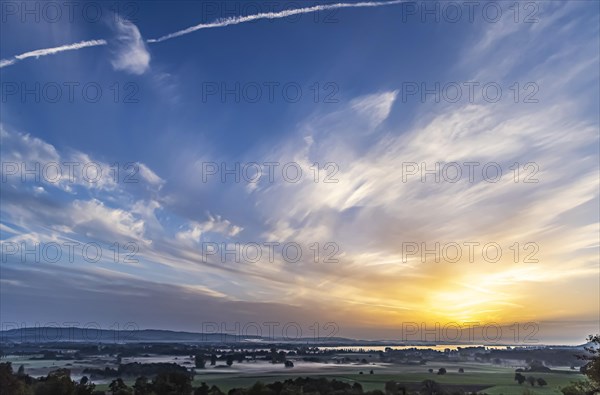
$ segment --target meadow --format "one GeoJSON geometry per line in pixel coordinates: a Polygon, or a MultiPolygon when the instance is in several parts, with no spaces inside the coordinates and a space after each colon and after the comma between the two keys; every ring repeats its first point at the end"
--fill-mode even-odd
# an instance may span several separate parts
{"type": "MultiPolygon", "coordinates": [[[[298,362],[293,369],[260,361],[232,365],[233,367],[198,369],[193,382],[194,387],[200,386],[203,381],[209,386],[215,385],[225,392],[234,388],[249,387],[259,381],[266,384],[298,377],[322,377],[351,383],[358,382],[366,390],[384,390],[385,383],[391,380],[415,386],[427,379],[433,380],[444,386],[454,389],[476,390],[491,395],[520,395],[528,389],[530,394],[545,395],[561,395],[560,388],[567,386],[573,381],[581,380],[585,377],[577,372],[562,370],[550,373],[532,373],[533,377],[542,378],[549,384],[545,387],[531,386],[526,383],[520,385],[514,381],[514,366],[495,366],[491,364],[471,362],[439,363],[431,363],[421,366],[409,366],[377,363],[369,364],[342,364],[306,363],[298,362]],[[435,373],[441,366],[447,369],[446,375],[439,375],[435,373]],[[464,373],[458,373],[459,368],[464,369],[464,373]],[[430,373],[428,369],[434,369],[434,373],[430,373]]],[[[95,380],[98,390],[108,390],[108,380],[95,380]]],[[[133,385],[134,378],[123,380],[129,385],[133,385]]]]}

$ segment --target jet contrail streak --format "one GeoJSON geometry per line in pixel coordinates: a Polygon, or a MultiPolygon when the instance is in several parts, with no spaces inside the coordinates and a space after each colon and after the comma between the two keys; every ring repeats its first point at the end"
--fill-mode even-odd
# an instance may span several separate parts
{"type": "Polygon", "coordinates": [[[348,3],[340,3],[324,5],[320,5],[304,8],[294,9],[277,12],[260,13],[252,15],[232,17],[223,19],[210,23],[204,24],[200,24],[154,39],[148,39],[147,43],[155,43],[164,41],[191,33],[198,30],[203,29],[222,27],[244,23],[262,19],[276,19],[283,18],[295,15],[327,10],[346,8],[375,7],[385,6],[399,4],[407,0],[391,0],[389,1],[368,2],[348,3]]]}
{"type": "Polygon", "coordinates": [[[21,60],[28,58],[33,57],[37,58],[41,56],[51,55],[62,52],[67,51],[77,50],[88,47],[107,45],[107,41],[102,39],[96,40],[82,41],[77,43],[65,45],[57,47],[36,50],[17,55],[10,59],[4,59],[0,60],[0,68],[8,66],[13,64],[21,60]]]}
{"type": "MultiPolygon", "coordinates": [[[[246,16],[239,16],[222,19],[206,24],[200,24],[154,39],[148,39],[146,43],[158,43],[178,37],[203,29],[215,28],[244,23],[262,19],[278,19],[296,15],[328,10],[347,8],[379,7],[399,4],[407,0],[390,0],[388,1],[360,2],[354,3],[342,3],[319,5],[304,8],[294,9],[277,12],[260,13],[246,16]]],[[[12,65],[21,60],[32,57],[38,58],[41,56],[51,55],[67,51],[78,50],[83,48],[107,45],[107,41],[103,39],[84,41],[52,48],[41,49],[28,52],[6,59],[0,59],[0,68],[12,65]]]]}

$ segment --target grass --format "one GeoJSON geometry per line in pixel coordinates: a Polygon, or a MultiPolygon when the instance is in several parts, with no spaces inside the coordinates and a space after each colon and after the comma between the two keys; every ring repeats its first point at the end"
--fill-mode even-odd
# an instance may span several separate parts
{"type": "Polygon", "coordinates": [[[484,391],[491,395],[511,395],[516,394],[520,395],[527,389],[531,390],[533,394],[544,395],[561,394],[560,388],[569,385],[571,381],[582,379],[581,375],[574,373],[539,373],[531,374],[536,378],[540,377],[545,379],[548,385],[543,388],[536,386],[532,387],[528,384],[519,385],[514,380],[514,372],[504,370],[503,372],[497,371],[493,372],[449,373],[442,375],[427,373],[375,374],[324,374],[292,375],[288,374],[274,375],[262,375],[244,376],[226,375],[216,376],[208,375],[197,377],[194,381],[194,386],[198,386],[202,381],[206,382],[209,386],[216,385],[225,392],[235,387],[248,387],[258,381],[265,383],[271,383],[301,376],[320,377],[349,382],[359,382],[365,390],[383,389],[386,382],[392,380],[404,383],[419,383],[427,379],[431,379],[443,385],[471,385],[490,386],[484,391]]]}
{"type": "MultiPolygon", "coordinates": [[[[519,385],[514,380],[514,367],[472,362],[431,362],[426,365],[360,364],[337,364],[297,366],[291,369],[287,369],[280,365],[266,365],[265,370],[245,370],[246,366],[234,364],[240,371],[236,372],[214,369],[198,370],[193,383],[194,388],[205,382],[210,386],[216,385],[225,392],[233,388],[249,387],[258,381],[268,384],[273,382],[300,377],[322,377],[351,383],[356,382],[360,383],[364,390],[384,389],[385,382],[392,380],[413,385],[429,378],[441,384],[488,387],[483,391],[491,395],[520,395],[527,389],[537,395],[561,395],[560,388],[569,385],[570,382],[583,379],[582,375],[570,371],[547,373],[533,373],[534,378],[544,378],[548,384],[545,388],[533,387],[526,383],[519,385]],[[432,369],[436,372],[441,367],[445,367],[449,373],[442,375],[427,372],[432,369]],[[466,373],[458,373],[458,368],[463,368],[466,373]],[[370,369],[374,369],[374,375],[369,374],[370,369]]],[[[25,363],[27,370],[42,370],[49,367],[56,368],[75,361],[31,361],[15,357],[14,364],[25,363]]],[[[108,391],[108,384],[97,384],[96,389],[108,391]]],[[[128,385],[133,385],[135,379],[125,379],[128,385]]]]}

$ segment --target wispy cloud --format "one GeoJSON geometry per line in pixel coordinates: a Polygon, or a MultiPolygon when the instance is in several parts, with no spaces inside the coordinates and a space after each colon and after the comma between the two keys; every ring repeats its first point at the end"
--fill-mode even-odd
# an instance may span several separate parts
{"type": "Polygon", "coordinates": [[[114,26],[117,36],[114,42],[114,58],[110,61],[115,70],[122,70],[134,74],[143,74],[149,67],[150,59],[150,55],[147,49],[139,29],[131,22],[117,16],[114,26]]]}
{"type": "Polygon", "coordinates": [[[398,90],[390,92],[386,92],[382,94],[373,94],[368,96],[353,100],[351,104],[352,110],[364,114],[372,126],[377,126],[387,118],[391,110],[393,104],[397,96],[398,90]]]}
{"type": "MultiPolygon", "coordinates": [[[[67,153],[59,152],[54,146],[39,138],[26,134],[6,129],[3,124],[0,124],[0,131],[2,135],[2,148],[0,152],[4,163],[26,166],[33,169],[37,166],[46,166],[52,163],[74,162],[79,166],[91,166],[99,170],[97,174],[87,180],[83,172],[74,171],[67,176],[66,169],[61,169],[60,177],[49,176],[45,177],[39,177],[39,181],[49,188],[58,188],[66,192],[75,193],[78,188],[115,193],[119,190],[119,181],[111,172],[111,165],[80,151],[72,150],[67,153]]],[[[145,164],[141,162],[134,162],[131,168],[136,174],[133,184],[123,183],[122,185],[139,186],[152,191],[159,190],[166,182],[145,164]],[[139,180],[144,182],[138,183],[138,172],[139,180]]],[[[9,178],[3,181],[5,185],[19,184],[21,180],[19,177],[9,178]]],[[[0,175],[6,176],[6,169],[4,168],[0,171],[0,175]]]]}

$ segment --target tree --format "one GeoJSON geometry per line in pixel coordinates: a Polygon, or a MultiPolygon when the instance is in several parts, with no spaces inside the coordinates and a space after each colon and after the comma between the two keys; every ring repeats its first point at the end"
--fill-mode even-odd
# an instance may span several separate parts
{"type": "Polygon", "coordinates": [[[244,395],[263,395],[272,394],[274,395],[274,392],[263,383],[259,381],[247,390],[247,392],[243,392],[244,395]]]}
{"type": "Polygon", "coordinates": [[[224,395],[224,393],[215,385],[214,385],[210,388],[209,393],[209,395],[224,395]]]}
{"type": "Polygon", "coordinates": [[[36,395],[65,394],[73,394],[75,391],[75,384],[70,377],[70,369],[58,369],[49,373],[46,378],[42,378],[38,383],[35,391],[36,395]]]}
{"type": "Polygon", "coordinates": [[[431,368],[429,369],[428,370],[429,373],[433,373],[435,371],[431,368]]]}
{"type": "Polygon", "coordinates": [[[286,361],[286,353],[284,351],[280,351],[277,355],[277,362],[282,362],[282,363],[286,361]]]}
{"type": "Polygon", "coordinates": [[[538,378],[537,381],[538,385],[541,387],[545,386],[546,384],[547,386],[547,382],[542,378],[538,378]]]}
{"type": "Polygon", "coordinates": [[[226,363],[228,366],[232,366],[234,360],[232,355],[228,355],[226,359],[226,363]]]}
{"type": "Polygon", "coordinates": [[[384,387],[386,395],[397,395],[398,391],[398,383],[392,380],[393,381],[388,381],[385,383],[385,387],[384,387]]]}
{"type": "Polygon", "coordinates": [[[117,378],[111,382],[109,386],[109,390],[111,391],[112,395],[128,395],[132,393],[131,389],[127,386],[121,378],[117,378]]]}
{"type": "Polygon", "coordinates": [[[209,393],[209,389],[208,385],[204,382],[202,382],[200,387],[196,388],[194,392],[194,395],[208,395],[209,393]]]}
{"type": "Polygon", "coordinates": [[[442,390],[440,386],[437,382],[427,379],[429,380],[424,380],[421,384],[421,389],[420,393],[424,395],[434,395],[438,394],[442,392],[442,390]]]}
{"type": "Polygon", "coordinates": [[[271,364],[272,363],[276,363],[277,359],[277,349],[273,347],[273,348],[270,349],[271,364]]]}
{"type": "Polygon", "coordinates": [[[294,367],[294,363],[291,361],[287,360],[286,362],[285,360],[285,364],[284,362],[286,368],[292,368],[294,367]]]}
{"type": "Polygon", "coordinates": [[[200,369],[204,369],[206,364],[206,361],[203,356],[204,355],[198,354],[194,356],[195,366],[195,367],[200,369]]]}
{"type": "Polygon", "coordinates": [[[437,373],[439,375],[443,375],[447,373],[446,369],[442,367],[441,369],[440,367],[437,373]]]}
{"type": "Polygon", "coordinates": [[[192,395],[192,381],[189,374],[177,372],[163,372],[158,374],[152,382],[153,390],[156,394],[167,395],[192,395]]]}
{"type": "Polygon", "coordinates": [[[152,393],[152,386],[147,377],[143,376],[141,376],[137,378],[133,387],[134,391],[134,395],[151,395],[152,393]]]}
{"type": "Polygon", "coordinates": [[[16,377],[13,373],[12,364],[9,362],[0,363],[0,388],[3,394],[5,390],[7,394],[24,395],[29,393],[29,392],[25,384],[16,377]]]}
{"type": "Polygon", "coordinates": [[[528,383],[532,386],[535,386],[536,380],[533,376],[528,376],[527,379],[528,383]]]}
{"type": "Polygon", "coordinates": [[[572,382],[569,386],[561,388],[561,392],[565,395],[572,395],[593,394],[595,393],[594,388],[591,383],[587,380],[581,380],[576,382],[572,382]]]}
{"type": "Polygon", "coordinates": [[[372,374],[370,375],[374,374],[374,371],[373,370],[370,370],[369,374],[372,374]]]}
{"type": "Polygon", "coordinates": [[[361,394],[363,393],[363,389],[361,384],[357,382],[354,382],[352,386],[352,390],[354,394],[361,394]]]}
{"type": "Polygon", "coordinates": [[[18,369],[17,375],[20,376],[26,375],[25,374],[25,369],[24,365],[20,365],[18,369]]]}
{"type": "Polygon", "coordinates": [[[561,391],[564,395],[597,394],[600,390],[600,334],[590,335],[587,339],[588,343],[584,347],[586,353],[582,355],[576,355],[577,358],[588,362],[585,365],[581,367],[581,372],[587,376],[588,380],[584,380],[573,382],[568,386],[561,389],[561,391]]]}
{"type": "Polygon", "coordinates": [[[463,368],[459,368],[458,371],[460,373],[464,373],[464,369],[463,368]]]}
{"type": "Polygon", "coordinates": [[[211,357],[211,366],[212,366],[216,365],[217,357],[215,354],[212,354],[211,357]]]}
{"type": "Polygon", "coordinates": [[[518,382],[519,385],[521,385],[526,381],[526,377],[520,373],[517,372],[515,375],[514,380],[518,382]]]}
{"type": "Polygon", "coordinates": [[[600,389],[600,334],[590,335],[587,340],[588,340],[588,344],[584,348],[588,354],[578,356],[578,358],[588,362],[583,366],[582,371],[588,378],[596,389],[598,392],[600,389]]]}
{"type": "Polygon", "coordinates": [[[83,376],[80,380],[78,384],[76,386],[74,394],[77,395],[92,395],[94,392],[96,385],[90,382],[87,376],[83,376]]]}

